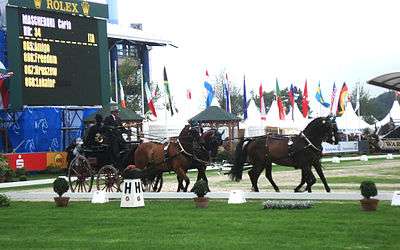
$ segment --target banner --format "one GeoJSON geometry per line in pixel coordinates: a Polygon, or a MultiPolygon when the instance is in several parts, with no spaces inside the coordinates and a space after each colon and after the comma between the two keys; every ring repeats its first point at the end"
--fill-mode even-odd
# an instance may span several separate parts
{"type": "Polygon", "coordinates": [[[323,150],[323,154],[342,153],[359,152],[358,141],[344,141],[338,143],[340,144],[334,145],[324,142],[322,144],[323,150]]]}

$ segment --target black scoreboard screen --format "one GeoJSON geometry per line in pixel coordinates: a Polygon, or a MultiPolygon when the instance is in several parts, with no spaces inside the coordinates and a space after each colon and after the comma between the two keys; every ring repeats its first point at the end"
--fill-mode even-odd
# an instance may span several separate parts
{"type": "Polygon", "coordinates": [[[19,35],[21,62],[21,72],[22,96],[24,105],[60,106],[65,105],[96,105],[101,103],[100,57],[98,39],[98,28],[96,19],[92,18],[46,11],[22,8],[18,10],[19,35]]]}

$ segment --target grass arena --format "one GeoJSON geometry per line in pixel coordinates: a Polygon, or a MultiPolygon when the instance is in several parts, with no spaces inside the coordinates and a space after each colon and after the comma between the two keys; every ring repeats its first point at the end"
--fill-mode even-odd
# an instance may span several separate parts
{"type": "MultiPolygon", "coordinates": [[[[82,199],[76,198],[72,200],[67,208],[57,208],[51,201],[12,201],[11,206],[1,208],[0,245],[1,249],[9,249],[38,247],[43,248],[117,248],[132,247],[140,249],[174,249],[184,247],[199,249],[285,249],[289,248],[304,249],[319,249],[323,248],[342,249],[397,249],[400,242],[400,207],[390,206],[390,199],[382,199],[376,212],[363,212],[357,199],[328,201],[323,198],[301,198],[301,194],[293,198],[312,200],[312,208],[300,210],[276,209],[264,209],[263,203],[267,198],[248,199],[246,204],[227,204],[226,195],[219,199],[217,194],[237,190],[250,191],[251,184],[246,174],[241,182],[232,182],[223,171],[211,170],[207,172],[211,192],[207,195],[211,197],[208,209],[197,209],[192,201],[193,193],[188,193],[179,198],[152,198],[156,193],[145,193],[145,208],[121,209],[118,194],[113,194],[111,202],[104,204],[90,204],[90,198],[82,199]]],[[[390,193],[400,188],[400,160],[380,160],[342,162],[341,164],[329,163],[323,164],[326,177],[332,189],[332,194],[327,194],[319,180],[314,186],[313,195],[328,196],[338,194],[359,195],[359,185],[362,180],[374,180],[379,193],[390,193]]],[[[289,167],[273,166],[273,177],[283,193],[275,193],[272,187],[264,177],[259,179],[260,194],[273,194],[279,200],[294,194],[293,189],[301,177],[299,171],[289,167]]],[[[56,195],[52,192],[51,183],[39,186],[4,188],[0,189],[0,193],[13,194],[33,194],[46,193],[51,197],[56,195]]],[[[177,187],[176,174],[165,174],[163,191],[158,195],[167,194],[172,197],[177,187]]],[[[191,187],[196,180],[197,172],[189,172],[191,187]]],[[[36,179],[52,177],[37,175],[36,179]]]]}

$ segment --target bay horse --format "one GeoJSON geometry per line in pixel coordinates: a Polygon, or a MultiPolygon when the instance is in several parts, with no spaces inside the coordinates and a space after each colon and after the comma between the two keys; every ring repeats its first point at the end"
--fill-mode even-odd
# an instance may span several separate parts
{"type": "Polygon", "coordinates": [[[186,183],[182,190],[186,192],[190,181],[186,174],[186,171],[195,159],[207,162],[208,158],[208,153],[201,144],[204,143],[197,128],[186,125],[181,132],[176,140],[177,141],[169,141],[167,145],[154,142],[146,142],[139,145],[134,153],[135,167],[137,169],[142,170],[141,176],[147,178],[153,179],[158,176],[159,176],[164,172],[174,171],[178,177],[184,179],[186,183]]]}
{"type": "MultiPolygon", "coordinates": [[[[221,133],[216,129],[209,129],[201,135],[201,144],[208,153],[209,156],[207,162],[197,159],[193,159],[192,164],[186,169],[186,173],[190,169],[198,169],[197,181],[202,179],[208,182],[208,180],[205,173],[208,163],[212,158],[216,157],[218,152],[218,148],[223,144],[222,136],[225,131],[221,133]]],[[[178,183],[178,187],[177,192],[179,192],[184,189],[183,183],[183,179],[177,176],[178,183]]]]}
{"type": "Polygon", "coordinates": [[[322,142],[327,142],[333,144],[338,144],[338,131],[335,119],[334,117],[329,116],[327,117],[319,117],[310,122],[304,130],[298,135],[289,137],[285,136],[267,136],[256,138],[245,139],[239,142],[236,148],[235,155],[235,161],[230,173],[231,179],[238,181],[242,179],[243,166],[246,161],[253,166],[248,173],[252,184],[252,189],[257,192],[259,191],[257,183],[260,175],[264,168],[266,169],[266,177],[274,188],[277,193],[279,189],[272,178],[272,162],[280,165],[293,167],[302,171],[302,176],[300,184],[295,188],[294,192],[299,192],[302,186],[307,182],[306,190],[311,193],[311,187],[316,181],[311,169],[312,165],[314,167],[324,185],[326,191],[330,193],[330,188],[323,173],[320,161],[322,154],[322,142]]]}

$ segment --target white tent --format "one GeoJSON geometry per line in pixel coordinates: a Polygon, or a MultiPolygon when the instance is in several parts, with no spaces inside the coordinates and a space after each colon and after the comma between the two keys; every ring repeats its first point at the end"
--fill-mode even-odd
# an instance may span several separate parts
{"type": "Polygon", "coordinates": [[[396,99],[393,103],[392,107],[387,115],[380,121],[376,123],[377,127],[383,126],[384,125],[390,122],[390,119],[392,119],[395,124],[400,124],[400,106],[397,100],[396,99]]]}
{"type": "Polygon", "coordinates": [[[174,137],[178,136],[181,131],[187,123],[187,122],[179,113],[171,116],[170,112],[167,109],[157,110],[158,114],[156,121],[148,121],[143,128],[146,137],[150,138],[154,137],[154,139],[160,139],[165,138],[174,137]]]}
{"type": "Polygon", "coordinates": [[[264,131],[265,126],[265,122],[261,119],[261,114],[255,103],[253,99],[251,99],[247,109],[248,118],[242,122],[240,123],[240,127],[244,129],[245,129],[245,137],[258,136],[264,135],[265,133],[265,129],[264,131]]]}
{"type": "Polygon", "coordinates": [[[339,131],[346,133],[362,133],[365,128],[371,128],[372,126],[367,123],[358,116],[355,112],[351,103],[352,102],[347,102],[344,113],[343,112],[342,116],[336,118],[336,120],[339,131]]]}
{"type": "Polygon", "coordinates": [[[280,127],[281,123],[282,125],[282,120],[279,119],[279,112],[278,105],[276,100],[275,99],[272,103],[270,108],[266,116],[265,123],[267,126],[272,127],[280,127]]]}
{"type": "Polygon", "coordinates": [[[290,109],[285,118],[286,122],[285,126],[288,128],[299,131],[304,129],[307,125],[309,122],[309,120],[303,116],[298,107],[297,103],[294,103],[293,114],[292,113],[292,107],[290,107],[290,109]]]}

